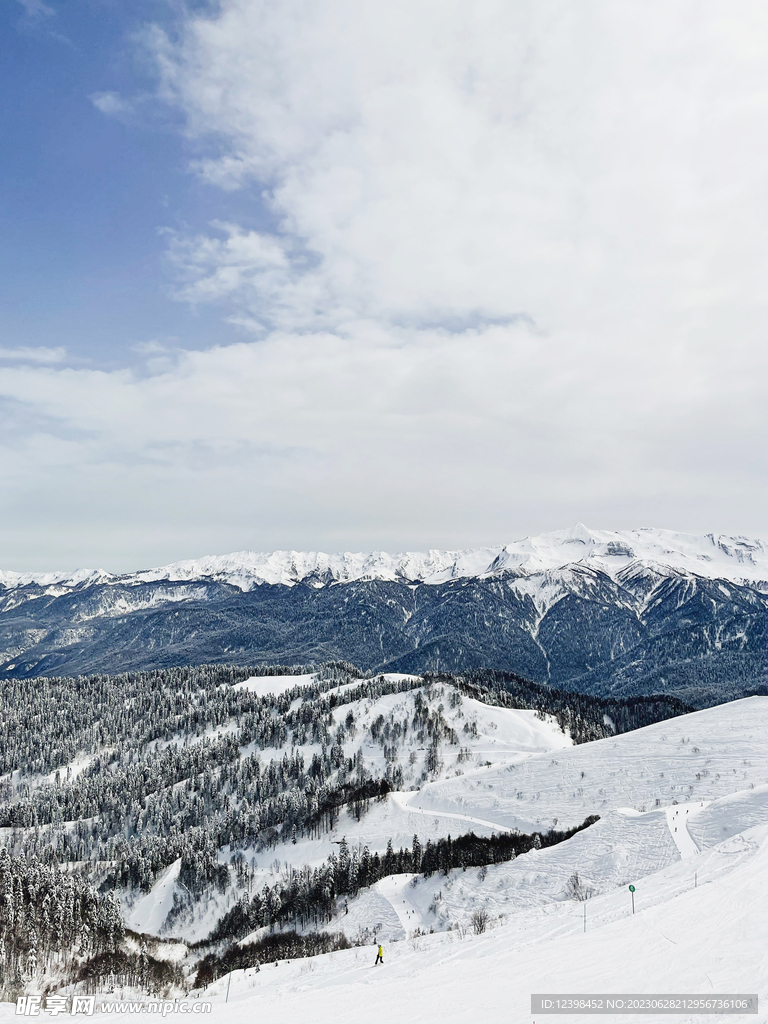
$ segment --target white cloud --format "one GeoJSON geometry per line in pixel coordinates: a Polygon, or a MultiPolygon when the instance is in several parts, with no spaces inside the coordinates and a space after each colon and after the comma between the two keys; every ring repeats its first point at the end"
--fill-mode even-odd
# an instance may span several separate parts
{"type": "Polygon", "coordinates": [[[183,110],[190,134],[208,149],[193,169],[216,188],[262,191],[276,227],[272,232],[222,218],[203,230],[167,234],[178,297],[194,305],[214,301],[249,340],[202,351],[148,347],[142,372],[17,365],[0,371],[0,394],[18,420],[34,424],[5,441],[6,518],[25,557],[11,568],[50,567],[66,536],[73,559],[115,568],[243,547],[397,548],[497,542],[580,520],[598,526],[765,532],[765,272],[764,5],[700,0],[589,0],[585,3],[397,0],[389,3],[227,0],[211,15],[186,15],[176,41],[151,33],[165,100],[183,110]]]}
{"type": "Polygon", "coordinates": [[[211,239],[209,266],[199,268],[202,287],[226,295],[243,312],[286,328],[372,317],[382,322],[430,322],[472,315],[499,319],[526,313],[544,328],[624,321],[656,310],[660,319],[722,300],[754,302],[762,293],[762,238],[755,209],[764,209],[765,144],[758,123],[764,114],[762,4],[595,2],[574,6],[553,0],[522,3],[343,2],[331,5],[230,0],[212,17],[189,17],[177,46],[158,34],[153,38],[167,97],[185,110],[191,133],[209,139],[216,153],[195,165],[208,181],[230,188],[251,179],[263,183],[291,255],[291,273],[276,290],[271,267],[235,275],[226,249],[211,239]]]}
{"type": "Polygon", "coordinates": [[[225,237],[201,235],[189,238],[170,231],[169,256],[183,283],[177,290],[177,296],[192,303],[238,300],[243,295],[260,295],[269,305],[274,305],[290,286],[292,276],[284,242],[254,231],[243,231],[236,225],[215,221],[210,225],[225,237]]]}
{"type": "Polygon", "coordinates": [[[94,93],[90,97],[92,103],[102,113],[109,116],[119,116],[131,113],[133,112],[133,106],[131,102],[123,98],[117,93],[110,91],[94,93]]]}
{"type": "Polygon", "coordinates": [[[62,347],[51,348],[41,347],[22,347],[11,348],[0,347],[0,361],[13,361],[37,363],[60,363],[66,358],[66,350],[62,347]]]}
{"type": "Polygon", "coordinates": [[[21,366],[0,371],[0,398],[33,416],[29,430],[3,442],[4,525],[13,528],[19,565],[61,564],[63,542],[78,546],[77,562],[120,568],[209,551],[293,546],[331,549],[468,545],[501,541],[582,518],[597,525],[647,525],[762,532],[761,508],[755,497],[762,456],[759,359],[748,369],[724,366],[717,388],[696,359],[688,365],[685,388],[675,366],[661,376],[639,346],[630,359],[610,346],[596,348],[591,338],[573,333],[554,346],[522,327],[501,326],[458,334],[420,330],[387,331],[362,322],[348,333],[273,333],[263,340],[196,352],[177,351],[164,361],[148,351],[149,373],[21,366]]]}

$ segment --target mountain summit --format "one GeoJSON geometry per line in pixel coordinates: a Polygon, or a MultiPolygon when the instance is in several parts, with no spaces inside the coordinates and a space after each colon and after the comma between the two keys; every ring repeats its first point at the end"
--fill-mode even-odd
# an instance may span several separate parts
{"type": "Polygon", "coordinates": [[[359,580],[378,580],[434,584],[462,578],[489,577],[509,572],[524,576],[577,563],[595,567],[613,579],[632,562],[680,570],[704,577],[756,582],[768,581],[768,546],[761,540],[713,534],[698,536],[665,530],[645,529],[626,531],[592,530],[580,523],[569,529],[551,532],[501,545],[464,550],[389,553],[385,552],[327,554],[322,552],[279,551],[268,553],[245,551],[179,561],[165,566],[118,575],[99,570],[79,570],[74,573],[30,573],[0,572],[0,586],[9,589],[33,584],[45,588],[72,588],[92,583],[133,585],[152,582],[211,581],[230,584],[245,592],[262,584],[290,586],[306,581],[315,586],[359,580]]]}

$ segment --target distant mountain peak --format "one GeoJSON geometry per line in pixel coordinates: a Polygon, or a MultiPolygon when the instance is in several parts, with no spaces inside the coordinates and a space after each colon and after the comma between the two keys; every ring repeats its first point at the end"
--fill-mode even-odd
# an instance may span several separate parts
{"type": "Polygon", "coordinates": [[[99,570],[79,570],[74,573],[21,573],[0,571],[0,585],[9,590],[33,584],[43,589],[72,588],[95,583],[132,585],[149,582],[211,580],[228,583],[245,591],[264,584],[292,586],[306,581],[317,587],[366,579],[435,584],[457,579],[511,574],[525,576],[556,570],[582,561],[614,578],[632,563],[677,570],[707,577],[756,582],[768,580],[768,546],[761,540],[712,533],[700,536],[649,528],[626,531],[592,530],[580,522],[571,527],[493,547],[458,550],[389,553],[381,551],[336,553],[288,551],[258,552],[244,551],[180,561],[164,566],[118,575],[99,570]]]}

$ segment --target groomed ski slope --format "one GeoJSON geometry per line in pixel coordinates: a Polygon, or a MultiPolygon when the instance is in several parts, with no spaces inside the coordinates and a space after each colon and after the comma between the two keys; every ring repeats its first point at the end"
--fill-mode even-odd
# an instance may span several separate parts
{"type": "MultiPolygon", "coordinates": [[[[587,927],[584,933],[583,903],[562,902],[520,913],[484,935],[443,933],[385,945],[385,966],[374,967],[375,947],[357,948],[306,960],[263,965],[260,971],[234,972],[227,1000],[227,978],[220,979],[202,995],[214,1004],[204,1019],[232,1024],[325,1024],[397,1024],[427,1022],[446,1024],[530,1022],[584,1024],[603,1019],[622,1022],[659,1019],[672,1024],[703,1021],[765,1022],[768,993],[768,929],[764,900],[768,861],[768,829],[763,825],[753,827],[698,855],[695,887],[691,861],[680,861],[645,879],[636,892],[636,913],[632,916],[629,892],[624,888],[587,902],[587,927]],[[690,1013],[655,1016],[617,1015],[596,1018],[592,1013],[531,1017],[530,993],[758,993],[760,1013],[723,1016],[690,1013]]],[[[10,1021],[14,1008],[4,1005],[0,1019],[10,1021]]]]}
{"type": "Polygon", "coordinates": [[[640,887],[641,881],[682,861],[689,861],[689,873],[699,870],[702,851],[757,824],[768,824],[768,786],[764,786],[705,805],[678,805],[641,814],[629,809],[610,812],[592,827],[551,848],[531,851],[512,861],[479,869],[455,870],[447,877],[437,872],[428,878],[405,875],[385,878],[350,902],[340,924],[349,938],[372,933],[388,941],[412,938],[417,930],[432,931],[469,928],[474,910],[485,909],[494,921],[572,899],[572,878],[578,874],[582,894],[590,894],[590,908],[631,882],[640,887]]]}
{"type": "MultiPolygon", "coordinates": [[[[644,881],[633,918],[626,889],[587,909],[595,912],[584,933],[580,905],[562,904],[518,918],[484,936],[445,934],[387,946],[384,968],[374,971],[372,950],[354,950],[321,958],[311,971],[307,963],[264,967],[259,975],[233,980],[229,1004],[215,1006],[216,1017],[236,1024],[254,1019],[274,1021],[398,1022],[413,1021],[467,1022],[530,1021],[531,992],[690,992],[757,992],[764,1007],[768,992],[768,929],[763,901],[754,898],[768,874],[768,850],[765,826],[749,830],[740,841],[730,839],[704,859],[697,888],[674,889],[691,883],[689,867],[682,862],[644,881]]],[[[547,1021],[594,1021],[594,1015],[546,1016],[547,1021]]],[[[714,1019],[694,1014],[663,1016],[666,1021],[714,1019]]],[[[758,1016],[728,1016],[728,1020],[766,1020],[764,1009],[758,1016]]],[[[621,1016],[606,1019],[636,1021],[638,1017],[621,1016]]]]}

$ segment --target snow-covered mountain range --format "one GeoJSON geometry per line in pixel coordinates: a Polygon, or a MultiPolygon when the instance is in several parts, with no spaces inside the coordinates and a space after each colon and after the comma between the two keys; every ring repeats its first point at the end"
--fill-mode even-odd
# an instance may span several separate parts
{"type": "Polygon", "coordinates": [[[667,530],[647,529],[624,531],[592,530],[580,523],[569,529],[547,533],[502,545],[457,551],[342,553],[283,551],[261,553],[246,551],[179,561],[165,566],[124,574],[112,574],[104,570],[79,570],[73,573],[22,573],[0,570],[0,585],[8,589],[34,584],[46,588],[71,588],[94,583],[118,583],[129,585],[162,581],[176,582],[209,580],[234,585],[245,592],[261,584],[292,586],[308,580],[315,586],[361,580],[377,580],[438,584],[461,578],[484,578],[511,573],[527,576],[577,563],[589,565],[613,578],[633,561],[655,567],[671,568],[709,578],[757,582],[768,581],[768,546],[762,540],[713,534],[697,536],[667,530]]]}
{"type": "Polygon", "coordinates": [[[509,670],[534,681],[594,693],[629,694],[674,693],[695,707],[757,691],[764,687],[768,608],[768,547],[760,540],[712,535],[697,537],[661,530],[597,531],[578,526],[501,546],[456,552],[341,554],[282,552],[213,556],[122,575],[82,570],[76,573],[0,573],[0,676],[71,675],[207,663],[304,665],[343,659],[365,670],[411,672],[489,668],[509,670]]]}

